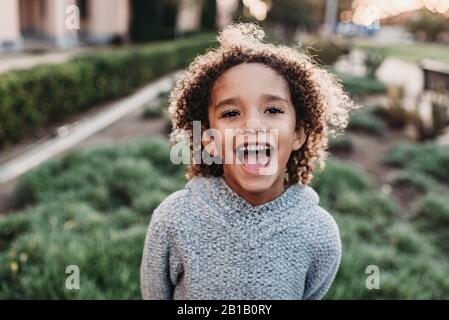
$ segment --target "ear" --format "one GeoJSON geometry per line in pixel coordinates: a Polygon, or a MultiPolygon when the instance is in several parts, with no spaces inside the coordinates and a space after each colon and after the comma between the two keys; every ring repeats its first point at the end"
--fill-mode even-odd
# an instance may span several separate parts
{"type": "Polygon", "coordinates": [[[296,151],[300,149],[305,142],[307,136],[306,135],[303,126],[300,126],[294,133],[294,139],[292,147],[292,151],[296,151]]]}

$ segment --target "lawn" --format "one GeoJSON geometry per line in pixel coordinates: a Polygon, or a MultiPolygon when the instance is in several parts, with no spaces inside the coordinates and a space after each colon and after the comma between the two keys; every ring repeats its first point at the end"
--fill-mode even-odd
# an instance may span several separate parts
{"type": "Polygon", "coordinates": [[[118,146],[112,145],[70,154],[59,160],[49,162],[24,177],[20,183],[16,195],[16,204],[24,208],[19,212],[0,218],[0,299],[11,298],[52,298],[72,298],[81,299],[118,298],[123,299],[140,298],[138,272],[143,246],[143,240],[152,211],[170,193],[182,187],[184,180],[183,168],[173,165],[168,161],[169,147],[167,141],[159,139],[150,139],[145,141],[137,141],[118,146]],[[66,290],[65,285],[65,270],[67,265],[77,265],[80,270],[81,290],[66,290]]]}
{"type": "Polygon", "coordinates": [[[443,44],[433,43],[422,43],[400,44],[381,44],[368,40],[360,40],[355,40],[352,44],[356,47],[365,50],[382,50],[386,56],[390,56],[400,58],[412,62],[418,63],[424,58],[440,61],[445,63],[449,63],[449,46],[443,44]]]}
{"type": "MultiPolygon", "coordinates": [[[[93,149],[74,152],[62,158],[49,162],[29,173],[21,180],[16,195],[16,203],[22,210],[0,218],[0,298],[98,299],[102,298],[139,299],[139,267],[145,233],[152,211],[167,195],[183,186],[185,182],[183,168],[169,164],[169,144],[164,138],[147,138],[119,145],[108,145],[93,149]],[[68,290],[65,286],[66,275],[65,270],[68,265],[77,265],[80,269],[80,290],[68,290]]],[[[355,298],[371,299],[382,298],[402,299],[423,298],[449,298],[449,257],[445,246],[449,225],[449,204],[447,190],[447,173],[436,170],[447,163],[449,151],[433,145],[407,146],[391,151],[385,161],[389,165],[398,167],[400,172],[418,172],[427,183],[417,200],[417,210],[410,219],[399,216],[395,199],[378,191],[367,174],[335,158],[329,159],[325,170],[316,176],[313,186],[320,195],[321,203],[336,219],[340,228],[343,245],[343,261],[334,285],[327,295],[326,299],[355,298]],[[378,265],[381,273],[381,286],[379,290],[368,290],[365,286],[368,265],[378,265]]]]}

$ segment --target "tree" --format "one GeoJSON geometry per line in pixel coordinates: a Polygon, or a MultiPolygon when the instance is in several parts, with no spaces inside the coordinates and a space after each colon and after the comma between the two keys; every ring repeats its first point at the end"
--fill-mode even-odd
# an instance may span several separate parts
{"type": "Polygon", "coordinates": [[[423,9],[418,12],[408,21],[407,25],[407,29],[412,33],[416,35],[419,34],[423,34],[426,41],[438,41],[438,36],[444,31],[449,31],[449,21],[443,14],[433,13],[426,9],[423,9]]]}
{"type": "Polygon", "coordinates": [[[175,30],[177,9],[177,5],[176,0],[132,0],[132,17],[130,31],[131,37],[133,41],[148,41],[167,38],[173,38],[175,34],[175,30]]]}

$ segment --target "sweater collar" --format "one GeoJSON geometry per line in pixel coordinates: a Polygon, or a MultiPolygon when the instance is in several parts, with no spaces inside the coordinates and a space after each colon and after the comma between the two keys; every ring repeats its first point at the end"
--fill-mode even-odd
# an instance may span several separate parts
{"type": "Polygon", "coordinates": [[[312,188],[306,185],[297,184],[289,186],[281,195],[274,199],[261,205],[255,206],[251,204],[232,189],[225,181],[223,177],[204,177],[196,176],[187,183],[186,187],[196,192],[199,197],[204,199],[209,204],[215,205],[217,208],[229,213],[239,213],[243,212],[251,214],[262,215],[262,216],[275,214],[288,208],[295,207],[299,209],[306,209],[315,206],[319,203],[319,196],[312,188]]]}

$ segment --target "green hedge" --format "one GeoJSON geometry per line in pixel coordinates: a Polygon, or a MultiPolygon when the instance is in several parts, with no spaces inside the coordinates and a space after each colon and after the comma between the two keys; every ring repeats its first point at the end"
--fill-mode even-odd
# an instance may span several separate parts
{"type": "Polygon", "coordinates": [[[43,65],[27,70],[12,71],[0,77],[0,146],[8,143],[12,143],[36,133],[39,129],[90,107],[97,103],[127,95],[140,86],[151,81],[164,74],[185,67],[198,54],[204,51],[211,44],[212,34],[206,34],[184,39],[168,42],[161,42],[148,45],[89,54],[76,57],[62,64],[54,65],[43,65]]]}

